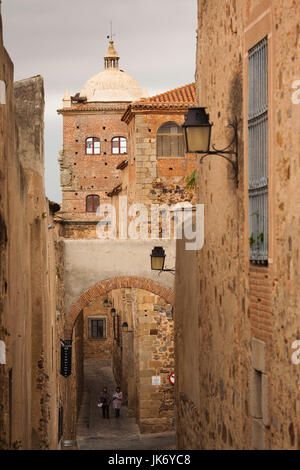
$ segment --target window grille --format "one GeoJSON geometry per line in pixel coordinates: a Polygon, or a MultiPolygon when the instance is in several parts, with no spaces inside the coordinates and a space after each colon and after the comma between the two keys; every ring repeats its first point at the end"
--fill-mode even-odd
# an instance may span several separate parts
{"type": "Polygon", "coordinates": [[[268,45],[267,38],[265,38],[249,51],[248,58],[248,127],[248,181],[250,236],[250,261],[261,263],[266,263],[268,259],[268,75],[267,71],[268,65],[268,45]]]}

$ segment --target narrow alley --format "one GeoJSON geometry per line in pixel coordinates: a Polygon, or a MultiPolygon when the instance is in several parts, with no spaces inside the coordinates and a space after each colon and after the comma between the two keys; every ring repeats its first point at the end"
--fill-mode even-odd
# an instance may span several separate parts
{"type": "Polygon", "coordinates": [[[99,450],[99,463],[105,454],[127,451],[150,451],[166,457],[182,454],[177,464],[193,464],[190,451],[214,450],[300,450],[300,0],[156,0],[74,1],[0,0],[0,450],[59,451],[60,457],[87,455],[78,451],[99,450]],[[104,420],[99,402],[107,403],[118,388],[115,404],[122,409],[116,418],[111,400],[109,418],[104,420]]]}
{"type": "Polygon", "coordinates": [[[120,419],[116,419],[113,412],[112,406],[110,406],[110,420],[102,419],[102,410],[96,406],[99,401],[100,393],[105,385],[108,389],[109,393],[113,393],[117,385],[115,381],[109,360],[102,360],[97,358],[85,359],[84,366],[84,371],[85,383],[82,404],[80,409],[77,427],[77,445],[79,450],[162,450],[175,449],[175,432],[160,433],[152,434],[141,434],[135,418],[127,416],[127,408],[122,406],[120,419]]]}

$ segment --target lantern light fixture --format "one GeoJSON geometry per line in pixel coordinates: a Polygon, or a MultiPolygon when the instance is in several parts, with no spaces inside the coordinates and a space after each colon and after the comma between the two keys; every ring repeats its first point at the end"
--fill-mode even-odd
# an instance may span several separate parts
{"type": "Polygon", "coordinates": [[[116,309],[115,308],[111,308],[110,312],[112,317],[115,317],[116,315],[116,309]]]}
{"type": "Polygon", "coordinates": [[[122,324],[122,328],[123,332],[129,333],[133,333],[133,330],[129,330],[128,322],[123,322],[122,324]]]}
{"type": "Polygon", "coordinates": [[[186,153],[192,153],[203,154],[199,162],[202,163],[205,157],[212,155],[220,156],[228,161],[232,166],[234,171],[236,186],[238,186],[238,121],[236,117],[234,122],[228,124],[228,127],[232,128],[234,132],[233,139],[227,147],[223,149],[217,149],[213,144],[211,151],[211,130],[213,125],[210,121],[205,107],[192,107],[188,109],[183,126],[185,146],[186,153]],[[234,157],[229,158],[230,154],[234,157]]]}
{"type": "Polygon", "coordinates": [[[154,270],[162,272],[173,272],[174,274],[175,270],[173,269],[166,269],[164,268],[166,255],[163,247],[154,247],[150,256],[151,258],[151,270],[154,270]]]}

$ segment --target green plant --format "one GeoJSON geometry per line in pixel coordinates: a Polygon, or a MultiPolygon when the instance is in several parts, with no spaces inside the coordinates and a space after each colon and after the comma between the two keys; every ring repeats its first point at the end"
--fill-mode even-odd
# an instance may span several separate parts
{"type": "Polygon", "coordinates": [[[264,242],[264,234],[262,231],[257,237],[257,243],[259,243],[259,242],[263,244],[264,242]]]}
{"type": "Polygon", "coordinates": [[[186,188],[187,190],[196,189],[197,181],[197,170],[195,169],[190,175],[186,177],[186,188]]]}
{"type": "Polygon", "coordinates": [[[252,246],[256,244],[258,248],[259,245],[264,243],[264,234],[262,231],[260,234],[259,233],[255,239],[253,232],[252,234],[251,232],[251,237],[250,235],[249,240],[250,246],[252,246]]]}
{"type": "Polygon", "coordinates": [[[255,239],[253,233],[251,233],[251,235],[249,239],[250,246],[253,246],[255,243],[255,239]]]}

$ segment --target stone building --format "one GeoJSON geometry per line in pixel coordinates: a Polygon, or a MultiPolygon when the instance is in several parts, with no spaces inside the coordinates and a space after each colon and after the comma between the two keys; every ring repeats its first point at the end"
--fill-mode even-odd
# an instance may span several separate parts
{"type": "MultiPolygon", "coordinates": [[[[63,198],[62,207],[56,219],[65,242],[65,256],[66,323],[64,337],[83,351],[82,356],[73,353],[72,375],[65,381],[70,398],[67,409],[72,409],[72,403],[79,402],[81,393],[77,386],[82,383],[83,359],[106,359],[112,366],[116,380],[122,387],[129,414],[136,417],[142,432],[164,431],[174,428],[174,388],[168,377],[174,370],[174,346],[172,313],[174,278],[170,273],[151,272],[150,253],[157,242],[165,247],[169,262],[174,263],[175,240],[131,239],[117,228],[117,239],[99,239],[96,230],[100,218],[97,214],[98,205],[109,203],[115,207],[118,221],[122,208],[128,210],[134,204],[143,203],[149,208],[151,204],[171,204],[193,200],[193,192],[185,190],[186,178],[195,168],[195,156],[185,156],[181,126],[188,106],[195,102],[195,85],[191,84],[150,98],[133,78],[119,68],[119,57],[111,40],[104,60],[104,70],[87,81],[80,93],[72,97],[67,90],[63,102],[63,107],[57,112],[63,116],[63,148],[59,158],[63,198]]],[[[73,414],[73,424],[67,425],[70,432],[67,438],[74,439],[76,416],[73,414]]]]}
{"type": "Polygon", "coordinates": [[[63,218],[63,236],[69,238],[96,238],[95,227],[97,222],[95,214],[99,201],[103,202],[108,199],[108,192],[119,183],[120,175],[116,167],[122,162],[129,151],[127,125],[120,120],[126,108],[129,103],[143,96],[143,91],[135,79],[119,68],[119,57],[111,40],[104,61],[104,70],[91,78],[87,81],[80,93],[71,98],[67,90],[63,102],[63,108],[57,112],[63,115],[63,147],[59,161],[61,169],[62,207],[60,214],[63,218]]]}
{"type": "Polygon", "coordinates": [[[59,206],[48,201],[45,196],[44,185],[44,155],[43,151],[44,111],[44,96],[43,79],[39,76],[13,83],[13,64],[3,45],[1,23],[0,40],[0,121],[1,131],[0,146],[1,150],[0,167],[1,182],[0,189],[0,287],[1,291],[0,314],[0,449],[56,449],[59,441],[58,428],[58,413],[59,391],[57,376],[57,326],[60,321],[60,310],[63,300],[57,274],[60,264],[61,246],[53,225],[53,217],[59,206]]]}
{"type": "Polygon", "coordinates": [[[181,241],[177,243],[177,260],[175,312],[176,388],[177,406],[177,435],[179,449],[299,449],[300,435],[299,412],[299,392],[300,368],[292,358],[294,341],[299,339],[299,220],[300,216],[299,169],[299,136],[300,108],[296,94],[300,60],[299,28],[300,4],[292,0],[210,1],[198,0],[199,16],[196,81],[197,105],[206,108],[213,125],[211,142],[221,149],[229,144],[233,134],[225,126],[237,116],[239,124],[239,185],[235,184],[232,167],[223,158],[209,157],[197,165],[197,202],[205,204],[205,245],[199,252],[186,252],[181,241]]]}

